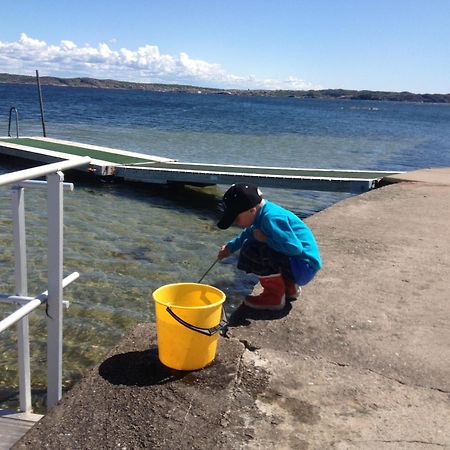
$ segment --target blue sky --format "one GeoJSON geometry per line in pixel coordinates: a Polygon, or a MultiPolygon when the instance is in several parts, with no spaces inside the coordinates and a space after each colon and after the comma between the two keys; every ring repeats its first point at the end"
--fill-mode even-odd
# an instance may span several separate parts
{"type": "Polygon", "coordinates": [[[87,76],[143,82],[177,83],[226,88],[309,89],[333,88],[442,93],[450,93],[450,0],[239,0],[146,0],[117,1],[113,0],[50,0],[26,0],[9,2],[1,0],[0,35],[0,72],[34,75],[34,70],[39,68],[40,74],[66,77],[87,76]]]}

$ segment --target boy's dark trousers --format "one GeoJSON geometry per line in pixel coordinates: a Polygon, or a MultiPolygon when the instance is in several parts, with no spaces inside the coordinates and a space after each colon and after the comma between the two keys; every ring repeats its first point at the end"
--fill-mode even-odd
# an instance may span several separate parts
{"type": "Polygon", "coordinates": [[[288,279],[293,279],[289,256],[275,251],[266,244],[262,242],[252,239],[247,239],[242,246],[240,252],[237,267],[247,273],[252,273],[262,277],[277,274],[281,274],[288,279]]]}

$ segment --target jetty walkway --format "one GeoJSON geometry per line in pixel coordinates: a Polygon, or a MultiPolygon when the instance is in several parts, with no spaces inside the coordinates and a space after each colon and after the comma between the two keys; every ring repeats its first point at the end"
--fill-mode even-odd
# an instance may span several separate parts
{"type": "Polygon", "coordinates": [[[88,167],[79,170],[87,171],[94,176],[117,178],[126,181],[157,184],[176,183],[204,186],[219,184],[231,184],[237,182],[251,182],[262,187],[291,188],[299,190],[311,190],[354,193],[358,194],[377,187],[382,179],[394,172],[382,171],[318,169],[212,164],[181,162],[168,158],[87,144],[42,137],[24,137],[20,138],[0,137],[0,154],[37,162],[50,163],[82,156],[89,156],[92,162],[88,167]]]}
{"type": "Polygon", "coordinates": [[[345,200],[307,219],[320,244],[325,267],[313,282],[304,288],[301,298],[278,313],[254,312],[243,307],[233,314],[226,337],[221,338],[216,362],[201,371],[182,373],[165,369],[157,360],[154,324],[141,324],[125,339],[16,444],[16,449],[66,448],[89,449],[100,448],[211,449],[298,449],[375,450],[450,449],[450,287],[449,283],[450,263],[450,169],[433,169],[396,176],[396,183],[345,200]]]}

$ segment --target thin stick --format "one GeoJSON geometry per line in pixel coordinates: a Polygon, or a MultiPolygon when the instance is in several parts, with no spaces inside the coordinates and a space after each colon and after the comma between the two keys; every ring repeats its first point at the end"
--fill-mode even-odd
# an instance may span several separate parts
{"type": "Polygon", "coordinates": [[[213,263],[206,271],[197,283],[199,284],[200,283],[219,260],[219,258],[217,258],[213,263]]]}

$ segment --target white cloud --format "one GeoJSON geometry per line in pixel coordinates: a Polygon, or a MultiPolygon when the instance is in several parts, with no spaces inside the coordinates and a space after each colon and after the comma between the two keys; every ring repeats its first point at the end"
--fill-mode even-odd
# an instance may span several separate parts
{"type": "Polygon", "coordinates": [[[289,77],[285,80],[261,79],[254,76],[239,76],[228,73],[218,64],[191,58],[187,53],[183,52],[176,56],[161,53],[158,46],[147,44],[135,50],[124,48],[116,51],[109,46],[117,42],[114,38],[107,43],[100,43],[95,47],[89,44],[80,46],[69,40],[63,40],[57,45],[52,45],[40,40],[32,38],[23,33],[17,42],[0,42],[0,71],[25,73],[40,69],[43,75],[67,77],[84,76],[143,82],[191,84],[207,87],[214,87],[248,89],[317,89],[321,87],[295,77],[289,77]]]}

